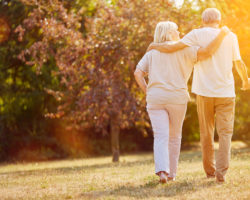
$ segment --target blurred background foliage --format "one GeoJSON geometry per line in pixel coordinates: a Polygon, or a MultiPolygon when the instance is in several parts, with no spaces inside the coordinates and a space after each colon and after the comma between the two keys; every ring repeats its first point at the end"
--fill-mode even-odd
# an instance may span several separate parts
{"type": "MultiPolygon", "coordinates": [[[[9,25],[11,31],[7,40],[0,43],[0,160],[42,160],[60,158],[71,156],[105,155],[111,152],[110,141],[113,120],[118,127],[120,135],[120,149],[122,153],[152,150],[152,133],[149,120],[145,108],[145,97],[136,84],[133,77],[133,72],[137,63],[144,53],[147,47],[153,39],[154,29],[158,21],[171,20],[178,24],[182,36],[194,28],[199,28],[201,24],[201,12],[208,7],[217,7],[222,13],[222,24],[227,26],[238,35],[242,58],[249,67],[250,59],[248,55],[248,41],[250,41],[250,32],[249,15],[250,3],[243,0],[185,0],[182,5],[176,6],[173,1],[163,0],[104,0],[55,0],[58,4],[62,4],[67,14],[79,16],[77,28],[66,26],[65,31],[70,30],[80,32],[84,47],[81,52],[81,59],[74,57],[74,61],[81,62],[76,70],[75,67],[71,78],[66,70],[61,70],[60,66],[63,61],[71,69],[68,63],[57,55],[46,52],[46,61],[41,63],[39,68],[36,63],[30,64],[19,59],[20,54],[40,41],[51,40],[45,33],[50,30],[44,30],[38,25],[26,30],[21,42],[15,30],[20,25],[26,25],[24,23],[39,6],[32,1],[0,0],[0,19],[4,19],[9,25]],[[66,116],[58,117],[44,117],[51,113],[57,114],[63,112],[66,116]],[[62,101],[57,101],[55,97],[56,92],[64,94],[62,101]],[[91,75],[88,65],[93,69],[91,75]],[[64,79],[68,80],[66,85],[64,79]]],[[[240,90],[241,82],[238,75],[234,72],[235,76],[237,95],[234,140],[250,140],[250,116],[249,104],[250,91],[244,92],[240,90]]],[[[183,129],[183,148],[199,140],[199,131],[194,94],[189,105],[183,129]]],[[[72,48],[71,43],[76,42],[70,40],[60,45],[55,42],[51,42],[48,49],[54,52],[65,49],[66,54],[72,48]]],[[[46,4],[54,15],[45,14],[42,18],[53,19],[59,18],[60,12],[53,5],[52,1],[40,0],[41,5],[46,4]]],[[[34,61],[32,54],[26,60],[34,61]]],[[[64,19],[66,24],[68,19],[64,19]]],[[[51,26],[51,30],[55,27],[51,26]]]]}

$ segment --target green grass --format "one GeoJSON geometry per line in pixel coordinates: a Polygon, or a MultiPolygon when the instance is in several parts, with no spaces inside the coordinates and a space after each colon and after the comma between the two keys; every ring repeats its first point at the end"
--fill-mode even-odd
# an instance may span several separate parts
{"type": "Polygon", "coordinates": [[[57,200],[66,199],[162,199],[188,199],[225,200],[250,199],[250,149],[237,143],[236,147],[232,151],[232,157],[227,175],[227,182],[223,184],[216,183],[214,179],[206,179],[202,167],[200,150],[190,151],[182,151],[180,159],[177,180],[163,185],[158,183],[158,177],[154,175],[154,166],[152,153],[148,153],[132,155],[125,155],[120,157],[120,163],[111,163],[111,157],[105,157],[82,159],[43,162],[35,163],[25,163],[0,165],[0,200],[23,199],[53,199],[57,200]]]}

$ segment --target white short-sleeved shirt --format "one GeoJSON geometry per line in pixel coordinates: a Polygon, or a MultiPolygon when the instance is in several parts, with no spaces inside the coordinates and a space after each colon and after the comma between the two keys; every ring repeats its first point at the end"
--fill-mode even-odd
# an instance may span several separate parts
{"type": "Polygon", "coordinates": [[[185,104],[189,101],[189,96],[187,84],[189,78],[192,72],[194,64],[197,60],[197,51],[198,47],[188,47],[174,53],[162,53],[156,50],[152,50],[146,53],[140,61],[137,66],[140,70],[148,73],[147,95],[146,98],[147,104],[185,104]]]}
{"type": "MultiPolygon", "coordinates": [[[[214,54],[209,58],[203,61],[198,62],[195,64],[194,71],[192,87],[192,92],[199,95],[203,96],[212,97],[235,97],[234,79],[232,71],[233,65],[233,61],[241,60],[240,52],[237,37],[234,33],[229,33],[222,42],[220,46],[214,54]]],[[[206,47],[214,39],[219,35],[220,29],[208,27],[203,27],[205,28],[195,29],[190,32],[181,39],[181,42],[189,46],[195,46],[206,47]]]]}

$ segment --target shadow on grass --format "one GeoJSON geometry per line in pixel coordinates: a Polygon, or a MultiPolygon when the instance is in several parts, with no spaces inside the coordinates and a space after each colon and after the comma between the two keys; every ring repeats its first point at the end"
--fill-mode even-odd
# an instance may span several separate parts
{"type": "MultiPolygon", "coordinates": [[[[25,176],[31,174],[41,173],[41,171],[44,173],[50,174],[57,173],[69,173],[79,171],[92,171],[98,169],[107,168],[111,168],[134,167],[142,165],[151,164],[153,163],[153,156],[152,154],[152,158],[148,159],[149,158],[145,159],[142,154],[142,157],[135,161],[129,162],[125,161],[127,162],[111,163],[113,162],[103,164],[99,164],[80,166],[60,167],[48,168],[42,169],[22,170],[18,170],[9,172],[5,172],[1,173],[0,171],[0,175],[21,175],[25,176]]],[[[185,151],[187,152],[182,152],[180,156],[180,162],[201,162],[201,152],[199,151],[185,151]]],[[[232,157],[237,157],[237,159],[245,159],[245,156],[249,157],[250,148],[246,148],[248,149],[232,150],[232,157]]]]}
{"type": "Polygon", "coordinates": [[[198,178],[196,180],[183,180],[174,182],[170,182],[163,185],[159,184],[158,180],[151,180],[147,182],[143,185],[137,186],[120,186],[112,190],[94,191],[90,192],[86,192],[80,195],[80,198],[95,199],[99,198],[100,197],[105,199],[105,197],[107,198],[111,196],[116,196],[119,200],[119,197],[127,197],[139,199],[163,197],[167,198],[168,197],[172,197],[188,193],[188,192],[192,192],[213,186],[217,184],[214,180],[208,179],[204,179],[204,181],[198,178]]]}
{"type": "Polygon", "coordinates": [[[9,174],[18,175],[25,175],[43,172],[44,173],[49,173],[47,174],[54,173],[68,173],[78,171],[97,170],[95,169],[108,168],[116,167],[118,168],[129,167],[133,167],[137,165],[142,165],[149,164],[153,162],[153,159],[146,159],[142,161],[138,160],[140,161],[127,162],[111,163],[113,162],[103,164],[99,164],[82,166],[63,167],[59,167],[43,169],[28,170],[16,171],[0,173],[0,175],[5,175],[9,174]]]}
{"type": "MultiPolygon", "coordinates": [[[[154,162],[153,159],[153,152],[152,154],[152,158],[146,159],[145,158],[142,153],[138,160],[129,162],[127,160],[126,162],[122,161],[118,163],[111,163],[113,162],[102,164],[87,165],[81,166],[75,166],[73,165],[69,167],[61,167],[47,168],[41,169],[23,170],[19,170],[8,172],[0,173],[0,175],[9,175],[7,174],[19,175],[23,176],[31,174],[39,173],[41,172],[50,174],[53,173],[68,173],[78,171],[96,170],[97,169],[108,168],[117,167],[115,168],[126,167],[133,167],[147,164],[151,164],[154,162]]],[[[180,160],[183,161],[190,161],[194,162],[200,160],[201,158],[201,153],[196,151],[189,151],[191,152],[186,152],[183,154],[181,154],[180,160]]]]}

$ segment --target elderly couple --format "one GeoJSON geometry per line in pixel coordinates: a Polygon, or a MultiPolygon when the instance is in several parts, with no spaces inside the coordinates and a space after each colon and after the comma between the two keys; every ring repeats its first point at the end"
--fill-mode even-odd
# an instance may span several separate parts
{"type": "Polygon", "coordinates": [[[192,92],[196,94],[197,99],[197,108],[199,121],[202,150],[203,165],[207,178],[215,178],[219,182],[224,182],[226,173],[229,167],[231,138],[233,133],[235,105],[235,96],[234,79],[232,69],[234,64],[242,80],[244,90],[249,89],[250,85],[246,67],[241,58],[237,37],[227,27],[219,28],[221,17],[221,13],[216,8],[208,8],[202,14],[203,27],[198,29],[194,29],[181,39],[179,37],[178,27],[175,23],[167,21],[158,23],[155,30],[154,41],[149,47],[147,52],[140,61],[137,66],[134,74],[137,82],[141,89],[146,93],[147,109],[151,122],[154,134],[154,150],[155,172],[160,178],[160,182],[164,183],[169,180],[175,180],[180,151],[182,132],[182,127],[189,99],[187,83],[194,67],[192,87],[192,92]],[[214,141],[214,135],[215,123],[219,139],[219,149],[217,153],[215,162],[214,141]],[[144,78],[148,74],[148,84],[144,78]]]}

